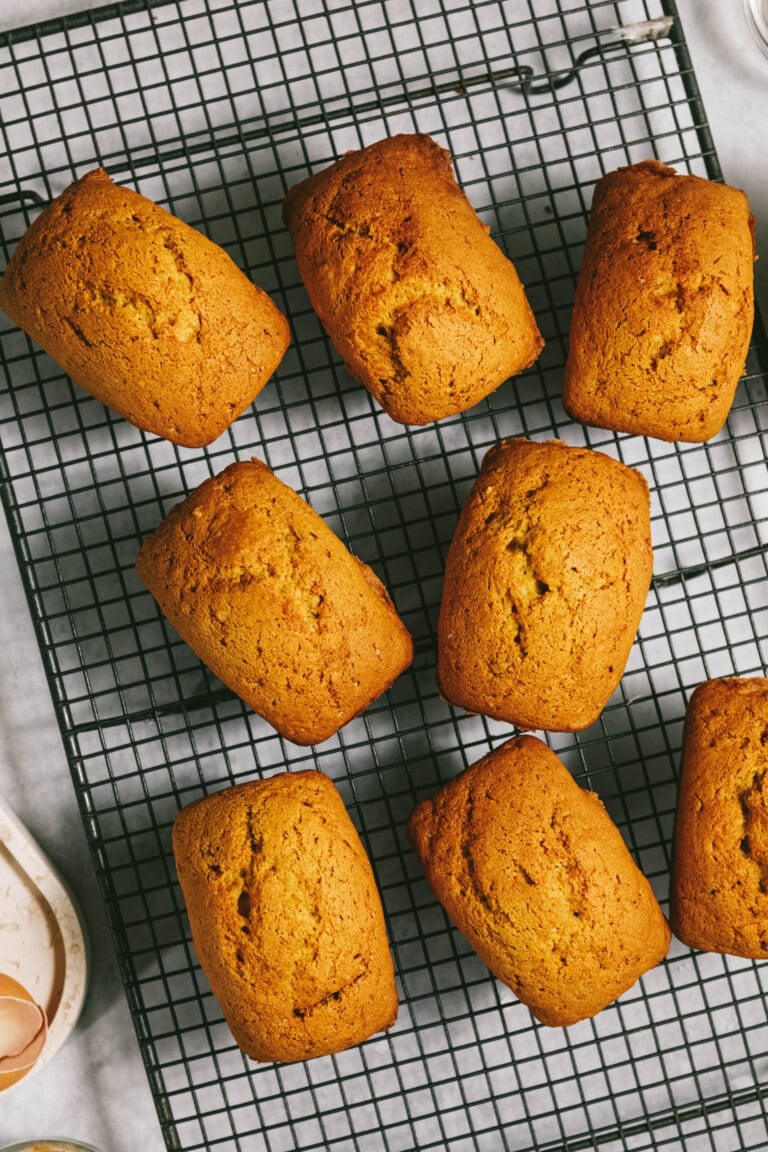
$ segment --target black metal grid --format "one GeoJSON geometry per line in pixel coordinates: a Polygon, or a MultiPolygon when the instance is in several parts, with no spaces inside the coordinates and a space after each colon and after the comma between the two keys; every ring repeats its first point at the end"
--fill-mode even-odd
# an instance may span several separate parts
{"type": "Polygon", "coordinates": [[[768,658],[768,454],[765,341],[758,333],[727,429],[706,446],[670,445],[574,425],[559,402],[570,309],[594,180],[613,167],[651,155],[697,174],[720,177],[678,20],[669,41],[594,54],[558,92],[521,89],[517,79],[563,69],[616,25],[675,12],[669,0],[449,0],[135,1],[0,38],[0,230],[5,260],[42,203],[97,163],[212,236],[271,294],[292,320],[294,342],[275,378],[249,411],[207,451],[184,450],[140,433],[71,385],[49,358],[0,316],[2,491],[87,831],[103,885],[137,1033],[169,1148],[285,1149],[764,1148],[768,1141],[762,1098],[768,1092],[766,966],[672,947],[668,960],[599,1017],[566,1030],[543,1028],[483,967],[437,906],[404,839],[404,822],[417,800],[511,734],[504,724],[463,715],[440,701],[435,689],[435,628],[445,550],[484,451],[501,435],[557,436],[601,449],[642,470],[651,484],[656,562],[653,588],[624,680],[598,723],[582,734],[547,737],[578,778],[601,794],[663,902],[666,896],[685,698],[701,679],[724,674],[762,674],[768,658]],[[422,429],[398,427],[347,377],[307,303],[279,211],[286,188],[342,152],[393,132],[425,130],[451,149],[460,182],[521,273],[547,343],[539,364],[466,414],[422,429]],[[170,828],[178,808],[204,792],[259,775],[313,764],[336,780],[370,852],[383,897],[403,1001],[396,1027],[359,1048],[301,1066],[256,1066],[238,1052],[194,960],[170,851],[170,828]],[[323,746],[302,750],[286,744],[204,670],[159,615],[132,566],[140,541],[183,494],[236,458],[257,454],[303,494],[387,584],[416,639],[417,661],[385,697],[323,746]]]}

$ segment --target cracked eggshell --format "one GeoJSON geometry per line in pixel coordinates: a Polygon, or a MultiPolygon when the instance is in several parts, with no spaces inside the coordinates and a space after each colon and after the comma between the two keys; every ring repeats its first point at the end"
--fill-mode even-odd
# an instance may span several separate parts
{"type": "Polygon", "coordinates": [[[35,1002],[26,988],[10,976],[0,973],[0,1091],[16,1083],[28,1073],[40,1057],[47,1038],[47,1020],[45,1011],[35,1002]]]}
{"type": "MultiPolygon", "coordinates": [[[[0,973],[4,973],[10,998],[30,1001],[42,1010],[47,1020],[47,1035],[42,1037],[41,1049],[24,1075],[36,1072],[52,1058],[73,1030],[84,1002],[88,972],[87,946],[81,919],[68,889],[30,834],[0,797],[0,973]]],[[[3,1019],[0,1015],[0,1090],[8,1088],[22,1078],[10,1073],[3,1075],[3,1019]]],[[[20,1015],[30,1009],[11,1006],[11,1015],[20,1015]]]]}

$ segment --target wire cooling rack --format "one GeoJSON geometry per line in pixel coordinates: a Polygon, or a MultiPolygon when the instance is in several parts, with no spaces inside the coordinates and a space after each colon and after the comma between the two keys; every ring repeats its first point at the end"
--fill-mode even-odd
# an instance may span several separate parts
{"type": "Polygon", "coordinates": [[[96,164],[209,234],[270,293],[291,318],[294,341],[276,377],[248,412],[207,451],[183,450],[137,431],[76,388],[22,333],[0,317],[2,492],[163,1132],[170,1149],[528,1149],[765,1148],[768,1139],[762,1101],[768,1091],[766,966],[672,947],[668,960],[601,1015],[567,1030],[541,1027],[470,951],[433,899],[404,837],[404,822],[417,801],[511,734],[505,725],[455,711],[438,698],[435,685],[435,632],[444,556],[462,503],[487,448],[502,436],[556,437],[601,449],[640,469],[651,483],[656,575],[627,673],[600,721],[585,733],[547,738],[582,783],[598,790],[662,901],[666,902],[682,723],[687,695],[701,679],[727,674],[762,674],[768,655],[766,342],[757,337],[726,431],[705,446],[673,445],[581,427],[568,420],[560,400],[570,309],[594,181],[606,170],[653,155],[685,171],[720,178],[677,16],[669,1],[427,0],[135,1],[0,38],[0,226],[5,260],[42,204],[96,164]],[[280,213],[286,188],[343,152],[397,131],[427,131],[451,150],[460,182],[519,270],[548,344],[538,364],[465,415],[417,430],[393,424],[343,370],[307,303],[280,213]],[[194,957],[169,845],[177,809],[205,792],[260,775],[314,764],[335,779],[364,838],[381,888],[403,1001],[396,1026],[356,1050],[294,1066],[256,1066],[236,1049],[194,957]],[[416,639],[416,664],[364,715],[314,750],[288,746],[207,673],[162,619],[133,570],[139,543],[176,501],[210,474],[254,453],[300,491],[385,582],[416,639]],[[665,15],[676,17],[668,39],[608,49],[609,28],[665,15]],[[530,79],[557,74],[560,87],[530,79]]]}

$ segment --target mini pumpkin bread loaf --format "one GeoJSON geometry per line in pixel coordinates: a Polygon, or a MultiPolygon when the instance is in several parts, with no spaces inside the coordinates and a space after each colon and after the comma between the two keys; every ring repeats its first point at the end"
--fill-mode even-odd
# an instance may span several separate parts
{"type": "Polygon", "coordinates": [[[450,703],[527,728],[566,731],[583,729],[596,720],[622,676],[642,613],[652,573],[648,484],[640,473],[599,452],[569,446],[559,441],[534,442],[513,438],[499,443],[487,453],[475,485],[465,504],[448,554],[438,629],[438,678],[441,694],[450,703]]]}
{"type": "Polygon", "coordinates": [[[324,741],[377,698],[413,660],[413,641],[398,616],[387,591],[370,568],[353,556],[314,510],[259,461],[232,464],[219,476],[208,479],[168,516],[142,546],[136,564],[140,576],[175,629],[202,661],[231,689],[287,738],[302,745],[324,741]]]}
{"type": "Polygon", "coordinates": [[[230,788],[196,802],[179,813],[173,829],[173,846],[179,880],[187,907],[195,951],[238,1045],[256,1061],[296,1061],[334,1053],[359,1043],[395,1023],[398,1002],[382,907],[369,860],[334,784],[319,771],[284,774],[230,788]]]}
{"type": "Polygon", "coordinates": [[[405,424],[424,424],[468,409],[536,360],[544,344],[516,271],[492,239],[454,179],[449,154],[426,135],[398,135],[344,156],[335,164],[290,189],[283,210],[292,236],[299,270],[313,306],[350,373],[360,380],[393,419],[405,424]]]}
{"type": "Polygon", "coordinates": [[[673,930],[680,940],[693,948],[759,959],[768,959],[768,680],[761,678],[727,678],[703,683],[693,693],[686,712],[682,773],[678,801],[670,917],[673,930]]]}
{"type": "Polygon", "coordinates": [[[669,441],[705,441],[719,431],[727,418],[744,365],[753,324],[753,223],[744,192],[694,176],[684,176],[656,161],[647,161],[610,173],[597,183],[572,318],[563,399],[567,411],[579,420],[610,429],[652,436],[669,441]]]}
{"type": "Polygon", "coordinates": [[[20,241],[0,282],[0,306],[84,389],[138,427],[190,448],[205,445],[217,438],[252,403],[280,362],[289,342],[288,323],[267,295],[244,275],[222,249],[194,229],[136,192],[113,184],[105,172],[96,169],[71,186],[38,217],[20,241]]]}
{"type": "Polygon", "coordinates": [[[413,811],[407,829],[438,901],[494,975],[510,987],[544,1025],[567,1026],[597,1013],[633,985],[641,975],[664,959],[670,943],[670,930],[646,878],[640,872],[597,795],[580,789],[556,755],[540,739],[526,736],[513,739],[463,772],[413,811]]]}

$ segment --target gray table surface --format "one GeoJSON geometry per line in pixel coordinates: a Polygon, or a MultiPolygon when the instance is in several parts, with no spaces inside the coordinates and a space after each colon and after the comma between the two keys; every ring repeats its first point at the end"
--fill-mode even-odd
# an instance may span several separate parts
{"type": "MultiPolygon", "coordinates": [[[[81,1139],[108,1152],[162,1152],[163,1144],[112,947],[103,906],[81,824],[44,673],[5,521],[0,519],[0,790],[66,877],[84,912],[92,947],[92,974],[87,1004],[73,1036],[49,1066],[2,1097],[0,1105],[0,1146],[17,1140],[54,1135],[81,1139]]],[[[764,174],[768,139],[764,112],[768,82],[768,63],[750,37],[739,0],[677,0],[707,113],[726,179],[747,191],[758,226],[758,250],[765,254],[757,272],[758,302],[768,319],[768,182],[764,174]]],[[[94,6],[73,0],[0,0],[0,29],[94,6]]]]}

